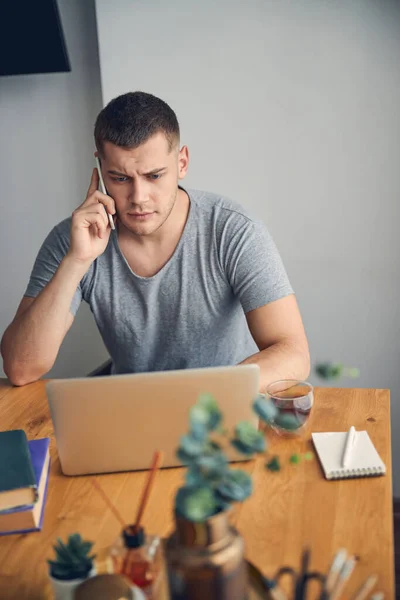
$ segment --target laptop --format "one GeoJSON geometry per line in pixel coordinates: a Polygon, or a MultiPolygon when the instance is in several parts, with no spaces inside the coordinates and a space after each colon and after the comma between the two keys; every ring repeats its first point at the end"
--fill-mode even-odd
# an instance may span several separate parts
{"type": "MultiPolygon", "coordinates": [[[[176,450],[181,436],[187,433],[189,428],[189,411],[201,393],[209,393],[214,396],[223,414],[223,425],[232,433],[238,421],[247,420],[257,426],[259,420],[252,410],[252,404],[259,390],[259,367],[255,365],[232,366],[72,379],[53,380],[45,384],[62,471],[66,475],[79,475],[148,469],[155,450],[161,450],[164,454],[163,467],[174,467],[182,464],[176,456],[176,450]]],[[[244,460],[243,456],[228,445],[226,450],[229,461],[244,460]]]]}

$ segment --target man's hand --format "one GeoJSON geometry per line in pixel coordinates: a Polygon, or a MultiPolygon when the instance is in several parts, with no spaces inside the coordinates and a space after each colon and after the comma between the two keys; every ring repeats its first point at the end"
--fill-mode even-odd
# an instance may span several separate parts
{"type": "Polygon", "coordinates": [[[67,256],[81,263],[92,262],[105,251],[109,240],[111,229],[106,211],[112,215],[116,213],[114,200],[110,197],[98,191],[99,177],[97,169],[93,169],[92,176],[86,199],[81,206],[74,211],[72,217],[70,247],[67,256]]]}
{"type": "Polygon", "coordinates": [[[97,169],[94,169],[86,200],[73,214],[71,227],[70,248],[66,256],[62,259],[50,281],[35,298],[23,297],[14,319],[4,334],[1,344],[1,351],[4,361],[4,371],[14,385],[24,385],[38,379],[50,370],[53,365],[62,342],[73,321],[71,310],[71,303],[80,281],[96,258],[103,253],[108,243],[111,229],[106,211],[110,214],[115,214],[115,205],[113,199],[97,190],[99,179],[97,169]]]}

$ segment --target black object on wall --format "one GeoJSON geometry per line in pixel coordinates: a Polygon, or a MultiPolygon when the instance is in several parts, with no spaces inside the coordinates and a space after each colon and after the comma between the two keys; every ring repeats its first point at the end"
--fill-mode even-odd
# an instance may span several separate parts
{"type": "Polygon", "coordinates": [[[0,75],[10,75],[63,72],[71,70],[59,12],[56,0],[0,0],[0,75]]]}

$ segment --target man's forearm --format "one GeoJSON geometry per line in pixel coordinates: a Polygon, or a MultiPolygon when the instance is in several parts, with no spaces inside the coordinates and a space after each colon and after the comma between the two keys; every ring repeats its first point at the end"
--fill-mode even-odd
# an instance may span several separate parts
{"type": "Polygon", "coordinates": [[[53,365],[67,329],[72,298],[81,279],[87,270],[89,265],[79,263],[67,257],[61,262],[57,271],[50,282],[24,312],[15,318],[5,332],[1,344],[1,351],[4,362],[4,371],[13,383],[17,385],[23,385],[37,379],[47,372],[53,365]]]}
{"type": "Polygon", "coordinates": [[[306,380],[310,373],[310,359],[308,349],[304,344],[298,343],[291,341],[282,341],[276,343],[265,349],[247,358],[240,364],[258,364],[260,368],[260,392],[264,393],[268,385],[275,381],[286,379],[306,380]]]}

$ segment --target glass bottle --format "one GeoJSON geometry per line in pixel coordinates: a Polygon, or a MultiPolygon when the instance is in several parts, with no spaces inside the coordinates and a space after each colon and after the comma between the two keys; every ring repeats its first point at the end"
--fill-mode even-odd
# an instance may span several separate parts
{"type": "Polygon", "coordinates": [[[122,532],[122,534],[111,549],[110,553],[113,563],[114,572],[122,574],[130,580],[135,585],[141,589],[147,598],[153,600],[155,599],[161,576],[161,549],[160,538],[156,536],[148,536],[142,527],[136,530],[133,526],[127,526],[122,532]]]}

